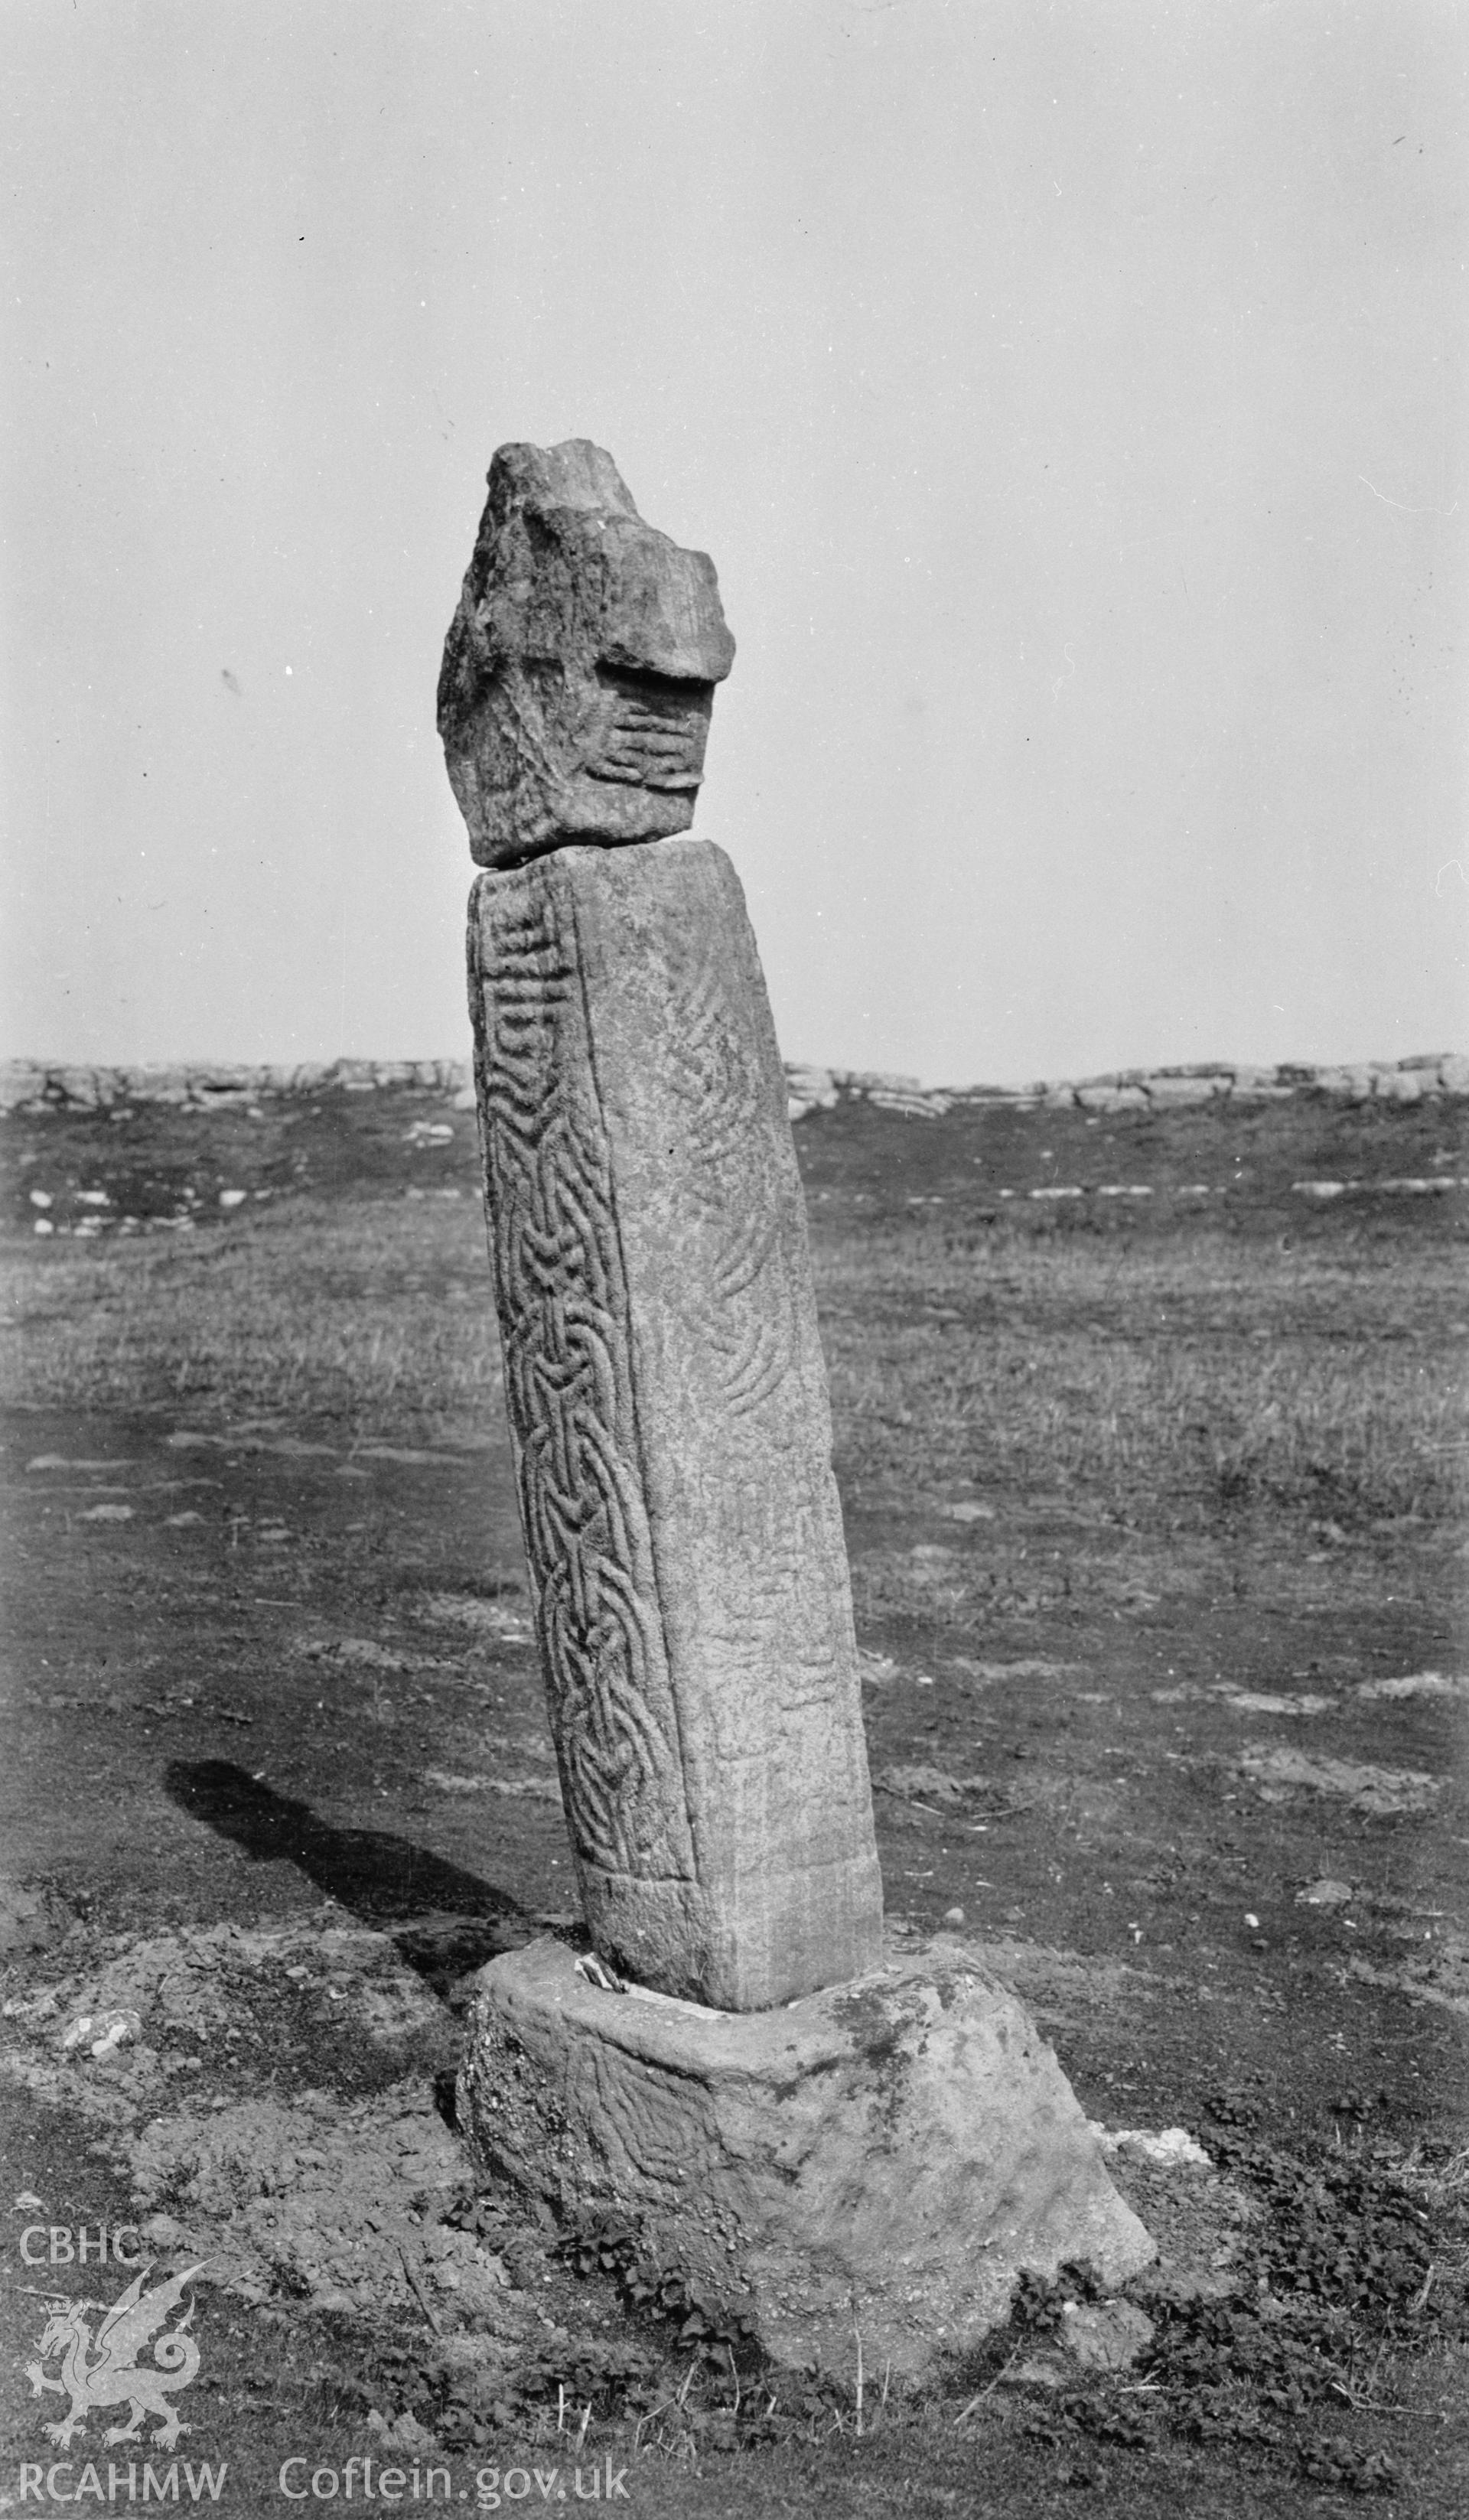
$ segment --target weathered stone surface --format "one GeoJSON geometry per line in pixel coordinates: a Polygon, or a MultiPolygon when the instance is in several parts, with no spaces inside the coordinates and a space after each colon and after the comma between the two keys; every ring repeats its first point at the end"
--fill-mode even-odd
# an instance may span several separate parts
{"type": "Polygon", "coordinates": [[[753,2312],[769,2351],[792,2363],[816,2360],[850,2374],[856,2323],[868,2368],[918,2369],[940,2353],[969,2345],[1004,2318],[1019,2269],[1051,2273],[1066,2260],[1086,2261],[1114,2287],[1152,2260],[1154,2244],[1109,2181],[1098,2145],[1053,2054],[1020,2004],[962,1944],[943,1937],[861,1979],[752,2018],[591,1985],[566,1947],[543,1939],[482,1970],[460,2090],[460,2119],[481,2161],[566,2208],[603,2205],[639,2215],[659,2255],[753,2312]]]}
{"type": "Polygon", "coordinates": [[[1077,1090],[1076,1101],[1082,1109],[1094,1112],[1111,1112],[1130,1108],[1147,1108],[1147,1097],[1140,1087],[1091,1085],[1077,1090]]]}
{"type": "Polygon", "coordinates": [[[813,1109],[825,1110],[835,1106],[839,1099],[839,1089],[833,1071],[811,1065],[787,1062],[785,1067],[789,1114],[793,1121],[813,1109]]]}
{"type": "Polygon", "coordinates": [[[1370,1067],[1344,1065],[1318,1068],[1313,1079],[1315,1090],[1336,1099],[1357,1103],[1371,1100],[1374,1075],[1370,1067]]]}
{"type": "Polygon", "coordinates": [[[489,868],[515,865],[571,840],[612,845],[677,833],[689,826],[702,772],[714,683],[726,676],[734,655],[712,562],[704,553],[685,551],[642,520],[610,455],[584,439],[548,449],[510,444],[497,451],[488,477],[488,499],[445,651],[438,689],[438,723],[451,783],[468,827],[475,860],[489,868]]]}
{"type": "Polygon", "coordinates": [[[742,2010],[858,1974],[878,1958],[881,1905],[845,1551],[800,1185],[766,994],[735,870],[711,842],[679,838],[632,850],[573,847],[479,879],[471,910],[471,989],[493,1270],[537,1629],[567,1810],[589,1926],[600,1952],[644,1984],[742,2010]]]}
{"type": "Polygon", "coordinates": [[[1208,1103],[1216,1098],[1216,1084],[1207,1076],[1152,1075],[1147,1081],[1146,1092],[1150,1104],[1167,1107],[1187,1107],[1208,1103]]]}

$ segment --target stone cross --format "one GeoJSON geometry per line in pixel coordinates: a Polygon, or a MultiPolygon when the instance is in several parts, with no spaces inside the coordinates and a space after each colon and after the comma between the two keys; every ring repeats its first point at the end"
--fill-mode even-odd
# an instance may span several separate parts
{"type": "Polygon", "coordinates": [[[443,662],[437,708],[449,774],[481,867],[469,913],[470,990],[490,1251],[536,1631],[567,1816],[590,1934],[603,1959],[645,1987],[732,2011],[756,2010],[858,1975],[881,1960],[881,1903],[848,1574],[803,1204],[770,1010],[737,875],[720,849],[689,837],[715,684],[733,660],[712,562],[644,523],[608,454],[579,439],[549,449],[502,447],[443,662]]]}

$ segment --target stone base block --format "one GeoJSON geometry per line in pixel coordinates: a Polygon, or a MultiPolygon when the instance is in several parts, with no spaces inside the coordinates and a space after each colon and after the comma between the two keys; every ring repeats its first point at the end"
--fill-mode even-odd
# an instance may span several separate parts
{"type": "Polygon", "coordinates": [[[1051,2273],[1065,2260],[1089,2260],[1108,2287],[1127,2279],[1156,2254],[1147,2232],[1111,2184],[1098,2145],[1054,2054],[1017,2001],[960,1942],[943,1937],[867,1976],[762,2013],[724,2014],[640,1990],[609,1991],[590,1982],[568,1948],[548,1938],[493,1960],[482,1973],[460,2092],[460,2120],[481,2162],[568,2211],[602,2207],[639,2216],[657,2256],[753,2317],[777,2360],[850,2373],[859,2332],[866,2370],[912,2373],[947,2350],[964,2349],[1004,2319],[1020,2269],[1051,2273]]]}

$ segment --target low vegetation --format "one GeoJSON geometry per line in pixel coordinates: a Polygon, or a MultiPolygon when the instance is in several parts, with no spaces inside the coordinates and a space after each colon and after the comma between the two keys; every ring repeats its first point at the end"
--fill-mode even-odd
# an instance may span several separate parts
{"type": "Polygon", "coordinates": [[[1453,1324],[1463,1305],[1462,1257],[1449,1245],[1418,1252],[1408,1283],[1396,1244],[1290,1248],[1208,1231],[1120,1247],[1095,1239],[1009,1231],[962,1234],[917,1223],[821,1238],[818,1247],[824,1338],[841,1441],[899,1481],[936,1493],[944,1486],[1092,1498],[1150,1526],[1206,1523],[1240,1506],[1305,1507],[1339,1520],[1412,1515],[1442,1522],[1462,1511],[1469,1322],[1453,1324]]]}
{"type": "Polygon", "coordinates": [[[331,1424],[346,1435],[428,1439],[449,1418],[483,1417],[500,1379],[498,1339],[489,1304],[482,1222],[469,1203],[412,1204],[391,1200],[337,1205],[307,1197],[264,1215],[193,1235],[28,1250],[12,1268],[12,1307],[0,1358],[4,1398],[62,1407],[191,1409],[225,1418],[266,1415],[331,1424]]]}
{"type": "MultiPolygon", "coordinates": [[[[1453,1244],[1430,1244],[1416,1255],[1409,1287],[1397,1244],[1291,1249],[1200,1231],[1132,1247],[1005,1229],[961,1234],[917,1222],[817,1234],[818,1286],[840,1453],[870,1477],[935,1495],[951,1486],[1083,1499],[1146,1526],[1209,1525],[1240,1507],[1301,1508],[1343,1524],[1404,1516],[1445,1524],[1463,1512],[1466,1438],[1462,1260],[1453,1244]]],[[[432,1434],[487,1409],[500,1379],[482,1223],[470,1203],[305,1201],[194,1237],[27,1250],[12,1268],[13,1303],[0,1353],[4,1397],[60,1406],[193,1408],[232,1418],[259,1414],[333,1423],[349,1436],[432,1434]]]]}

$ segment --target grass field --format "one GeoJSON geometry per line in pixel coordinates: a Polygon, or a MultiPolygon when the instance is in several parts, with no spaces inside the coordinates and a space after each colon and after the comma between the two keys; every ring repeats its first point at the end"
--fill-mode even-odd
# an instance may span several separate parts
{"type": "Polygon", "coordinates": [[[469,1203],[365,1203],[344,1209],[304,1197],[299,1203],[190,1240],[141,1240],[26,1252],[13,1279],[15,1309],[6,1334],[5,1396],[64,1407],[146,1408],[187,1401],[228,1418],[264,1412],[330,1421],[346,1434],[427,1436],[447,1418],[471,1421],[482,1434],[499,1388],[498,1336],[486,1298],[483,1225],[469,1203]]]}
{"type": "MultiPolygon", "coordinates": [[[[1129,1244],[998,1224],[955,1227],[923,1211],[897,1222],[817,1212],[813,1245],[840,1456],[865,1477],[882,1465],[917,1496],[958,1479],[998,1492],[1087,1492],[1167,1531],[1249,1503],[1325,1510],[1359,1525],[1405,1516],[1439,1524],[1462,1512],[1469,1296],[1459,1235],[1300,1240],[1230,1236],[1210,1223],[1129,1244]]],[[[485,1421],[500,1371],[477,1201],[336,1202],[308,1196],[200,1238],[34,1246],[12,1259],[0,1396],[61,1406],[133,1408],[193,1398],[227,1414],[284,1410],[364,1434],[485,1421]]]]}
{"type": "MultiPolygon", "coordinates": [[[[368,2164],[451,2062],[470,1966],[568,1908],[569,1868],[527,1629],[471,1127],[432,1096],[390,1093],[242,1116],[12,1121],[4,1388],[12,1688],[9,1864],[14,2187],[97,2215],[155,2211],[238,2272],[207,2294],[217,2383],[208,2420],[261,2507],[276,2507],[270,2460],[301,2445],[336,2466],[393,2427],[465,2469],[565,2437],[570,2400],[593,2449],[626,2454],[645,2509],[1045,2511],[1093,2504],[1190,2515],[1341,2508],[1365,2490],[1446,2516],[1464,2502],[1464,2039],[1469,2002],[1464,1710],[1465,1233],[1454,1198],[1394,1204],[1370,1186],[1464,1159],[1450,1111],[1212,1113],[1103,1131],[1045,1111],[951,1125],[843,1107],[801,1123],[890,1919],[911,1935],[953,1913],[1033,2006],[1091,2115],[1113,2127],[1188,2127],[1214,2167],[1169,2177],[1123,2150],[1118,2171],[1165,2249],[1143,2363],[1111,2378],[1055,2364],[1060,2294],[1041,2288],[996,2346],[881,2408],[732,2362],[717,2319],[658,2321],[629,2307],[630,2243],[546,2231],[509,2196],[477,2194],[446,2132],[439,2203],[398,2223],[388,2171],[356,2220],[403,2242],[363,2286],[300,2254],[301,2170],[258,2195],[218,2151],[368,2164]],[[454,2343],[431,2230],[510,2270],[476,2350],[454,2343]],[[138,2010],[141,2044],[84,2072],[46,2030],[103,1990],[138,2010]],[[1146,1189],[1132,1211],[1028,1198],[1058,1179],[1146,1189]],[[332,2007],[365,1970],[383,2036],[341,2042],[332,2007]],[[1319,1173],[1367,1181],[1361,1196],[1318,1210],[1291,1184],[1319,1173]],[[32,1233],[99,1214],[99,1192],[137,1232],[32,1233]],[[313,2140],[292,2132],[303,2085],[322,2102],[313,2140]]],[[[33,2459],[36,2416],[21,2396],[6,2448],[33,2459]]]]}

